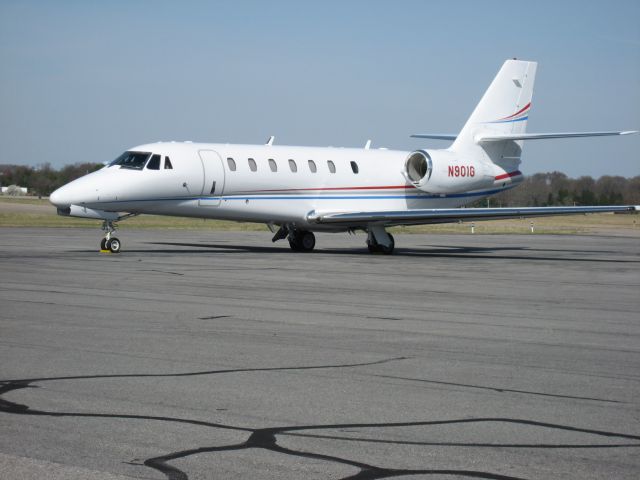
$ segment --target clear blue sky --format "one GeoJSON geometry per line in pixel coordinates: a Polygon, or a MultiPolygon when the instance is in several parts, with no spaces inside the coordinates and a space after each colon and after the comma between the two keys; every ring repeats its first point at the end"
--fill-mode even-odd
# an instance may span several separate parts
{"type": "MultiPolygon", "coordinates": [[[[274,134],[278,144],[360,146],[370,137],[375,145],[409,150],[427,146],[447,146],[441,142],[409,139],[411,132],[458,132],[503,61],[511,57],[539,61],[529,132],[613,129],[640,129],[640,1],[578,1],[276,1],[165,2],[159,1],[6,1],[0,1],[0,163],[40,164],[48,162],[57,167],[71,163],[110,160],[129,147],[158,140],[185,140],[238,143],[261,143],[274,134]]],[[[524,149],[522,169],[526,174],[560,169],[571,176],[640,175],[640,134],[632,137],[528,142],[524,149]]]]}

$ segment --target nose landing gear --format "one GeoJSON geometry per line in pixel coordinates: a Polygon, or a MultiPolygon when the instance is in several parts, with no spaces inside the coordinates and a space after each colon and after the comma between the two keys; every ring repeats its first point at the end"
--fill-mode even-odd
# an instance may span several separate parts
{"type": "Polygon", "coordinates": [[[120,253],[121,248],[121,244],[120,240],[112,235],[116,231],[116,227],[114,222],[105,220],[101,229],[106,232],[105,237],[101,240],[100,247],[102,252],[120,253]]]}
{"type": "Polygon", "coordinates": [[[102,217],[104,221],[102,225],[102,230],[106,233],[100,243],[100,251],[103,253],[120,253],[122,244],[120,240],[112,235],[116,232],[116,222],[137,216],[139,213],[131,213],[122,215],[114,219],[104,219],[106,217],[102,217]]]}

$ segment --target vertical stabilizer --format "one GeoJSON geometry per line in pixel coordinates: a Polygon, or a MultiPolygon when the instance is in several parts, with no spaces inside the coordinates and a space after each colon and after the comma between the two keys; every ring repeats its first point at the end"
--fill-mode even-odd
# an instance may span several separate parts
{"type": "Polygon", "coordinates": [[[517,60],[507,60],[494,79],[452,145],[450,149],[461,154],[476,154],[486,155],[492,162],[505,167],[514,167],[519,164],[522,147],[522,141],[503,141],[481,146],[476,143],[476,135],[489,133],[516,134],[525,133],[531,103],[537,63],[517,60]]]}

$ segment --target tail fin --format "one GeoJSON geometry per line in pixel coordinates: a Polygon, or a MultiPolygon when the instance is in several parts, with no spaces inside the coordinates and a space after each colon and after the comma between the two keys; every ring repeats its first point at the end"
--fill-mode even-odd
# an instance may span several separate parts
{"type": "Polygon", "coordinates": [[[522,147],[522,141],[513,141],[493,142],[489,144],[478,145],[477,140],[478,135],[497,134],[521,134],[525,133],[531,103],[537,63],[533,62],[514,60],[507,60],[502,67],[487,90],[450,148],[454,151],[466,154],[484,154],[494,163],[507,167],[515,167],[519,164],[522,147]]]}

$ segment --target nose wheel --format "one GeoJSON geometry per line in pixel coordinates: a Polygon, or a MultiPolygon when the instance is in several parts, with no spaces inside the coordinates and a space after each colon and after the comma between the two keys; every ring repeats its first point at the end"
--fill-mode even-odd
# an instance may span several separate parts
{"type": "Polygon", "coordinates": [[[106,232],[105,237],[101,240],[100,247],[101,252],[120,253],[121,249],[121,243],[119,239],[112,236],[116,229],[114,223],[109,221],[105,221],[102,228],[106,232]]]}
{"type": "Polygon", "coordinates": [[[112,253],[120,253],[121,245],[121,243],[119,239],[115,237],[112,237],[111,239],[106,242],[106,249],[110,251],[112,253]]]}
{"type": "Polygon", "coordinates": [[[108,238],[110,239],[105,238],[101,240],[100,246],[101,252],[120,253],[121,249],[121,241],[115,237],[108,238]]]}

